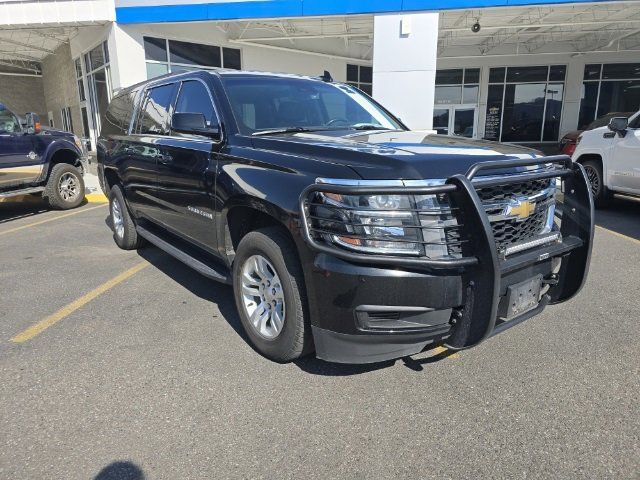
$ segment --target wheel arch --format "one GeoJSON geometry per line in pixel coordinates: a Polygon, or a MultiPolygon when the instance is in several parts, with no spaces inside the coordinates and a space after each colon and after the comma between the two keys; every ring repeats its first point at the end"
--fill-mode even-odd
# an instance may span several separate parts
{"type": "Polygon", "coordinates": [[[54,166],[58,164],[65,163],[81,169],[81,173],[85,173],[83,164],[77,152],[72,149],[65,146],[60,146],[49,154],[49,158],[46,178],[48,179],[54,166]]]}
{"type": "Polygon", "coordinates": [[[226,205],[222,212],[218,230],[219,246],[220,252],[230,265],[232,264],[238,244],[245,235],[260,228],[271,227],[279,227],[286,232],[293,244],[296,244],[294,234],[297,222],[290,213],[278,206],[265,200],[247,196],[235,198],[226,205]]]}

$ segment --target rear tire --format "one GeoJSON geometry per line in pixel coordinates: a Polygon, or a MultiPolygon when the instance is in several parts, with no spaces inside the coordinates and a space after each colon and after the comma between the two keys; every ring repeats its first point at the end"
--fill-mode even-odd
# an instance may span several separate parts
{"type": "Polygon", "coordinates": [[[583,166],[588,177],[596,208],[606,208],[610,202],[612,196],[605,185],[601,163],[591,160],[583,162],[583,166]]]}
{"type": "Polygon", "coordinates": [[[73,209],[79,206],[83,202],[85,194],[85,186],[83,177],[80,170],[70,164],[62,163],[54,165],[50,173],[43,195],[51,208],[61,210],[73,209]]]}
{"type": "Polygon", "coordinates": [[[233,277],[234,295],[238,312],[245,331],[257,351],[266,357],[278,362],[289,362],[309,353],[313,350],[303,273],[295,248],[288,236],[280,227],[270,227],[248,233],[240,242],[237,249],[233,267],[233,277]]]}
{"type": "Polygon", "coordinates": [[[122,250],[134,250],[143,245],[143,239],[137,233],[135,224],[129,212],[120,186],[116,185],[110,191],[109,199],[110,215],[112,224],[114,241],[122,250]]]}

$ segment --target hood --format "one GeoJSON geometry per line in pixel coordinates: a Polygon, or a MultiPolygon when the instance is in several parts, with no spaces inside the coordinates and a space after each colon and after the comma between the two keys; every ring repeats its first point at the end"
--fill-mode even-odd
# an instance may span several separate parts
{"type": "MultiPolygon", "coordinates": [[[[284,134],[265,137],[253,137],[254,147],[289,153],[314,159],[348,166],[364,179],[442,179],[458,173],[464,174],[472,165],[484,161],[523,158],[534,158],[542,154],[534,150],[524,147],[481,140],[473,140],[462,137],[438,135],[423,131],[399,131],[369,132],[335,131],[284,134]]],[[[505,173],[493,170],[492,174],[505,173]]]]}
{"type": "Polygon", "coordinates": [[[64,131],[49,127],[45,126],[42,126],[41,130],[41,134],[46,135],[60,137],[66,137],[72,139],[73,139],[74,135],[74,134],[70,132],[64,131]]]}

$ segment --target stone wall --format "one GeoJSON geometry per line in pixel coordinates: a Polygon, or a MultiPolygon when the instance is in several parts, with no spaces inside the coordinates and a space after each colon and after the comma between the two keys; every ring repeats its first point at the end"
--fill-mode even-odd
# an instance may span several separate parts
{"type": "MultiPolygon", "coordinates": [[[[62,108],[71,107],[73,130],[76,135],[82,136],[82,121],[79,102],[78,89],[74,64],[69,44],[64,44],[55,50],[54,54],[47,56],[42,63],[43,83],[44,95],[47,112],[52,112],[55,128],[62,128],[62,108]]],[[[48,117],[44,116],[42,123],[46,123],[48,117]]]]}
{"type": "Polygon", "coordinates": [[[4,75],[0,74],[0,102],[17,114],[22,116],[27,112],[34,112],[39,114],[43,122],[46,122],[47,112],[44,96],[43,81],[42,77],[14,75],[4,75]]]}

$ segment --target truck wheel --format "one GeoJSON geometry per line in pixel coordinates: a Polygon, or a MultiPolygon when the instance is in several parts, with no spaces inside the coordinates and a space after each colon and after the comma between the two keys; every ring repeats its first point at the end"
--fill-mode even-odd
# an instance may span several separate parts
{"type": "Polygon", "coordinates": [[[81,172],[75,167],[69,164],[62,163],[54,165],[49,176],[43,195],[49,204],[51,208],[63,210],[76,208],[83,202],[85,194],[85,184],[81,172]]]}
{"type": "Polygon", "coordinates": [[[595,206],[598,208],[603,208],[607,206],[611,199],[611,195],[604,183],[604,178],[601,165],[595,161],[588,160],[583,163],[583,166],[590,184],[595,206]]]}
{"type": "Polygon", "coordinates": [[[133,250],[139,248],[142,244],[142,239],[137,233],[135,225],[126,205],[121,188],[117,184],[110,190],[109,200],[110,214],[113,230],[113,237],[116,244],[123,250],[133,250]]]}
{"type": "Polygon", "coordinates": [[[250,232],[241,240],[237,249],[233,267],[233,282],[236,304],[242,324],[249,338],[257,350],[266,357],[278,362],[290,362],[312,351],[311,330],[308,319],[305,288],[301,265],[294,247],[287,235],[279,228],[270,227],[250,232]]]}

